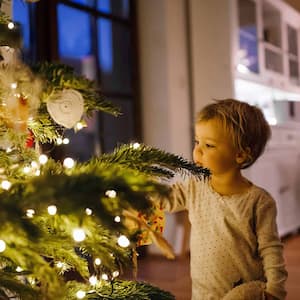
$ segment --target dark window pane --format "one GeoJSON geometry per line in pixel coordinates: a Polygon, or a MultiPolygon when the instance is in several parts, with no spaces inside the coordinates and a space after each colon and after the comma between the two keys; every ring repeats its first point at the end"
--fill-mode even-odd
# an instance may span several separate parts
{"type": "Polygon", "coordinates": [[[106,114],[101,114],[101,121],[103,130],[101,134],[105,137],[104,141],[104,145],[102,145],[103,150],[106,152],[112,151],[117,145],[124,143],[128,143],[133,141],[135,136],[134,131],[134,116],[133,103],[132,99],[121,100],[117,99],[108,99],[116,105],[120,107],[122,112],[122,115],[118,117],[114,117],[110,115],[106,114]]]}
{"type": "Polygon", "coordinates": [[[93,7],[94,5],[94,0],[72,0],[70,1],[76,3],[81,4],[87,6],[93,7]]]}
{"type": "Polygon", "coordinates": [[[12,19],[16,22],[20,23],[22,32],[23,40],[23,48],[27,50],[30,48],[30,28],[29,13],[29,9],[28,4],[27,4],[22,0],[14,0],[12,3],[12,19]]]}
{"type": "Polygon", "coordinates": [[[299,66],[298,61],[293,60],[289,59],[289,73],[290,79],[294,84],[299,85],[299,66]]]}
{"type": "Polygon", "coordinates": [[[73,8],[60,4],[58,7],[58,23],[59,53],[60,57],[79,58],[87,56],[91,53],[91,37],[90,18],[89,14],[73,8]]]}
{"type": "Polygon", "coordinates": [[[131,92],[131,52],[130,33],[127,27],[125,27],[115,22],[106,19],[100,18],[97,23],[98,27],[98,52],[101,75],[101,86],[104,91],[127,93],[131,92]]]}
{"type": "Polygon", "coordinates": [[[245,67],[250,71],[255,73],[259,73],[258,56],[258,36],[257,32],[256,9],[256,5],[253,1],[249,0],[239,0],[238,4],[239,12],[239,63],[245,67]]]}
{"type": "Polygon", "coordinates": [[[111,14],[115,16],[126,18],[128,18],[129,14],[129,0],[98,0],[97,3],[97,9],[101,12],[111,14]]]}
{"type": "Polygon", "coordinates": [[[88,126],[75,133],[73,129],[71,130],[67,130],[65,136],[69,138],[70,142],[68,145],[64,146],[66,155],[71,157],[79,161],[86,161],[96,155],[94,154],[100,153],[100,140],[98,134],[99,125],[98,124],[98,117],[96,113],[93,118],[86,120],[88,126]]]}
{"type": "Polygon", "coordinates": [[[288,25],[287,24],[288,34],[288,52],[296,56],[298,56],[298,34],[296,29],[288,25]]]}
{"type": "Polygon", "coordinates": [[[282,55],[269,49],[265,49],[265,65],[266,69],[276,72],[281,73],[283,73],[283,60],[282,55]]]}

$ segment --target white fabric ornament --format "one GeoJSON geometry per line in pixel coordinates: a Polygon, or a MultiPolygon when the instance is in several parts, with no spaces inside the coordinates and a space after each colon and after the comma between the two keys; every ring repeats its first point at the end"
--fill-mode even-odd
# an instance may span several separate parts
{"type": "Polygon", "coordinates": [[[56,123],[65,127],[69,129],[75,126],[77,122],[81,120],[84,110],[84,99],[80,93],[72,89],[65,89],[52,97],[47,101],[47,109],[49,113],[52,118],[56,123]]]}

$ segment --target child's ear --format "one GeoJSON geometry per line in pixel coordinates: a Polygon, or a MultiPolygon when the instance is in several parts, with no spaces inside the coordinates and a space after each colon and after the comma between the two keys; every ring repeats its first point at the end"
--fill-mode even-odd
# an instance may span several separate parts
{"type": "Polygon", "coordinates": [[[251,152],[249,147],[247,147],[246,150],[242,150],[238,152],[237,151],[236,158],[236,162],[240,165],[247,161],[251,156],[250,154],[251,152]]]}

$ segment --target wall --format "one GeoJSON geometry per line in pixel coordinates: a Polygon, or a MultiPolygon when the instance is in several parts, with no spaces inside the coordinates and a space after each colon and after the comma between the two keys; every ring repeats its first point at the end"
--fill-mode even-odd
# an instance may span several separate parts
{"type": "Polygon", "coordinates": [[[187,50],[185,30],[185,25],[184,0],[137,0],[138,10],[139,45],[140,61],[141,89],[141,94],[143,129],[143,138],[145,143],[172,152],[182,155],[188,158],[191,158],[191,126],[188,83],[187,50]]]}

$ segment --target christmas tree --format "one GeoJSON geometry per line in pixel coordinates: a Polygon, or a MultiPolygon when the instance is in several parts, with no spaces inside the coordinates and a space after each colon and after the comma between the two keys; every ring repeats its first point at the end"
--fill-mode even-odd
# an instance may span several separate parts
{"type": "Polygon", "coordinates": [[[121,112],[105,100],[94,82],[75,74],[69,66],[44,62],[31,66],[25,65],[20,59],[17,48],[20,43],[20,36],[16,26],[8,17],[1,13],[0,18],[0,49],[1,53],[0,72],[0,216],[1,223],[0,238],[0,299],[175,299],[172,295],[146,283],[121,279],[124,270],[131,269],[136,273],[137,265],[137,247],[142,241],[152,239],[167,257],[173,258],[172,249],[163,238],[156,222],[159,211],[148,197],[168,193],[168,188],[156,178],[171,178],[178,169],[186,169],[202,176],[206,171],[197,167],[180,157],[136,143],[120,146],[111,153],[107,153],[82,163],[66,158],[63,162],[55,161],[43,153],[43,144],[56,144],[63,140],[66,129],[79,130],[85,126],[85,121],[97,110],[117,116],[121,112]]]}

